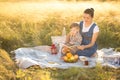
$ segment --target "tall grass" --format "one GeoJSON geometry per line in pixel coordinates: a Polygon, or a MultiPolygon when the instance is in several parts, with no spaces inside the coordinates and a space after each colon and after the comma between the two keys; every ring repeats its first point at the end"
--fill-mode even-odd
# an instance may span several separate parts
{"type": "Polygon", "coordinates": [[[75,67],[65,70],[59,70],[59,73],[58,71],[54,71],[55,74],[52,76],[58,80],[114,80],[115,78],[115,77],[112,72],[108,71],[105,71],[101,66],[97,66],[94,68],[90,69],[86,68],[88,69],[82,68],[73,68],[75,67]]]}
{"type": "Polygon", "coordinates": [[[10,58],[8,53],[2,49],[0,49],[0,64],[1,62],[0,69],[0,80],[16,80],[15,73],[14,71],[16,70],[15,64],[14,63],[10,58]]]}
{"type": "Polygon", "coordinates": [[[17,69],[17,73],[16,78],[18,80],[20,79],[21,80],[52,80],[50,76],[50,72],[48,70],[44,70],[40,69],[37,65],[36,68],[34,65],[34,67],[24,70],[19,69],[18,71],[17,69]]]}
{"type": "Polygon", "coordinates": [[[16,2],[12,3],[8,2],[2,3],[4,2],[0,2],[0,41],[1,47],[7,50],[8,51],[13,50],[19,47],[28,46],[46,45],[50,45],[51,43],[51,35],[61,35],[61,34],[63,27],[66,27],[68,33],[69,29],[69,25],[74,22],[78,22],[82,20],[82,14],[85,8],[93,7],[95,10],[95,16],[94,20],[98,25],[100,29],[100,32],[98,40],[99,48],[108,47],[113,47],[115,48],[120,46],[120,27],[120,21],[119,16],[120,18],[120,12],[119,8],[120,8],[119,2],[115,3],[116,2],[108,2],[110,3],[104,2],[105,3],[97,2],[87,2],[69,3],[69,4],[65,2],[66,3],[60,2],[46,3],[26,2],[16,2]]]}
{"type": "MultiPolygon", "coordinates": [[[[99,44],[99,48],[108,47],[113,47],[115,48],[120,47],[120,18],[119,20],[120,14],[120,6],[120,2],[103,2],[105,3],[99,2],[92,2],[88,1],[90,2],[81,2],[75,3],[77,2],[70,3],[72,2],[55,2],[51,3],[45,2],[46,3],[37,2],[39,3],[33,2],[13,2],[15,3],[9,2],[0,2],[0,47],[8,51],[9,52],[17,48],[22,47],[26,47],[42,45],[51,45],[51,36],[57,35],[61,35],[61,34],[63,27],[66,27],[67,32],[69,31],[69,27],[71,23],[76,22],[78,22],[82,20],[82,15],[84,10],[87,8],[93,7],[95,10],[95,15],[94,20],[98,25],[100,29],[100,33],[97,42],[99,44]]],[[[58,70],[58,69],[54,71],[48,70],[36,70],[34,66],[33,70],[30,69],[28,70],[17,70],[15,79],[15,72],[16,67],[15,67],[13,62],[10,58],[8,54],[4,50],[0,50],[0,63],[2,63],[0,66],[0,80],[15,80],[16,78],[19,80],[52,80],[52,78],[54,78],[57,80],[74,80],[72,79],[81,80],[111,80],[109,79],[114,80],[117,76],[118,80],[119,80],[120,76],[119,75],[119,70],[112,71],[108,71],[112,69],[110,69],[107,71],[100,67],[99,66],[93,69],[89,69],[71,68],[67,70],[58,70]],[[67,74],[70,73],[69,75],[67,74]]]]}

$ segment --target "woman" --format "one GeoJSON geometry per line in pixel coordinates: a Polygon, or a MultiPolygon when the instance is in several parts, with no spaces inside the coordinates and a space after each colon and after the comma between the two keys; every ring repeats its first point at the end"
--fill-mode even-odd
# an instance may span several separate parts
{"type": "Polygon", "coordinates": [[[96,41],[98,36],[99,30],[98,26],[93,22],[94,14],[94,9],[92,8],[88,9],[86,9],[83,14],[83,21],[80,22],[80,28],[81,32],[80,30],[83,39],[82,40],[82,44],[79,46],[76,47],[80,50],[77,51],[77,53],[79,56],[84,56],[91,57],[95,55],[96,54],[97,46],[96,41]]]}

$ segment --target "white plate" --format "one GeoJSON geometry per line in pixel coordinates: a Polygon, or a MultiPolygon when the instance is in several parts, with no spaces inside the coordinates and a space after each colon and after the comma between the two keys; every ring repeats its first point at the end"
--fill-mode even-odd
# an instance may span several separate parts
{"type": "Polygon", "coordinates": [[[79,56],[79,58],[81,61],[85,61],[89,59],[88,58],[84,56],[79,56]]]}

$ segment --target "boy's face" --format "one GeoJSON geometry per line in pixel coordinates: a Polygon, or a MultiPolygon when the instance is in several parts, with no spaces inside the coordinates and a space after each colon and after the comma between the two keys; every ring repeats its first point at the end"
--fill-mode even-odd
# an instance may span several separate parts
{"type": "Polygon", "coordinates": [[[74,27],[70,29],[70,33],[74,35],[75,34],[79,32],[79,28],[75,27],[74,27]]]}

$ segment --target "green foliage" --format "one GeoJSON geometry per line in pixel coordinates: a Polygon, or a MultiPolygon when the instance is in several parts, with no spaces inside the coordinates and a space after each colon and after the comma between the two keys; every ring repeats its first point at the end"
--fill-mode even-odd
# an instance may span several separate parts
{"type": "Polygon", "coordinates": [[[52,76],[52,77],[58,80],[109,80],[114,79],[114,76],[112,72],[108,71],[107,71],[100,66],[102,65],[98,65],[94,68],[89,69],[91,68],[73,68],[75,67],[64,70],[60,70],[52,72],[54,73],[52,76]]]}
{"type": "Polygon", "coordinates": [[[43,69],[43,70],[38,67],[39,66],[33,66],[35,67],[30,67],[30,68],[25,70],[19,69],[17,70],[16,75],[17,80],[52,80],[50,76],[50,72],[47,70],[43,69]]]}

